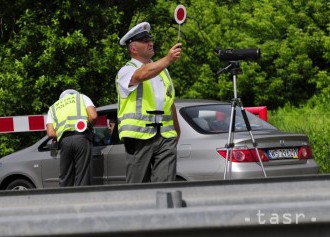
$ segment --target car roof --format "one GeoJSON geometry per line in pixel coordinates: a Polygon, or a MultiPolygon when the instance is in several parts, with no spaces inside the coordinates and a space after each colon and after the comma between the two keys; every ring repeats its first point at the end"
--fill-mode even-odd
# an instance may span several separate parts
{"type": "Polygon", "coordinates": [[[96,109],[98,112],[101,111],[108,110],[117,109],[117,104],[111,104],[109,105],[101,106],[96,109]]]}
{"type": "MultiPolygon", "coordinates": [[[[178,107],[196,106],[198,105],[217,104],[229,104],[228,102],[224,102],[215,100],[197,99],[176,99],[175,101],[175,105],[178,107]]],[[[115,104],[111,104],[103,106],[98,107],[97,110],[97,111],[101,111],[108,110],[117,109],[117,103],[115,104]]]]}
{"type": "Polygon", "coordinates": [[[228,102],[224,102],[215,100],[199,99],[177,99],[176,101],[175,99],[175,105],[178,107],[180,107],[195,106],[200,105],[217,104],[229,104],[228,102]]]}

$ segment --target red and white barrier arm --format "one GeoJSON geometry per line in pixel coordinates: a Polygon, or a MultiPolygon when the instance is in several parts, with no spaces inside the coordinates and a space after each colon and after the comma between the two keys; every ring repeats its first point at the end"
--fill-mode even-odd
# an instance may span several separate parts
{"type": "Polygon", "coordinates": [[[46,119],[47,115],[30,115],[26,116],[20,116],[4,117],[0,117],[0,133],[7,133],[22,132],[41,131],[45,131],[46,129],[46,119]]]}
{"type": "MultiPolygon", "coordinates": [[[[42,131],[46,131],[46,119],[47,115],[29,115],[27,116],[20,116],[4,117],[0,117],[0,133],[6,133],[23,132],[42,131]]],[[[245,107],[246,110],[254,114],[259,116],[263,120],[267,121],[267,106],[260,106],[258,107],[245,107]]],[[[106,116],[100,116],[97,122],[94,126],[98,127],[99,126],[106,126],[106,116]]]]}

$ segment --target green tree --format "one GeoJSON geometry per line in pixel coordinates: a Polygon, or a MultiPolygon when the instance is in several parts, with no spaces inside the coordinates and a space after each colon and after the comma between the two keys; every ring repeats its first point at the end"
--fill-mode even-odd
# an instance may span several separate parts
{"type": "MultiPolygon", "coordinates": [[[[50,2],[42,1],[21,0],[13,2],[4,1],[6,9],[2,8],[0,14],[3,23],[1,26],[4,31],[0,46],[0,102],[0,116],[36,114],[46,113],[50,105],[55,102],[60,94],[64,89],[73,88],[89,96],[97,106],[116,102],[117,98],[114,81],[119,66],[124,63],[125,52],[119,45],[119,36],[129,28],[131,19],[141,10],[146,9],[144,2],[151,7],[154,1],[110,1],[79,1],[59,0],[50,2]]],[[[8,136],[0,136],[0,142],[4,148],[0,153],[4,155],[12,151],[11,147],[22,147],[29,144],[21,141],[25,138],[8,140],[8,136]]],[[[11,138],[19,136],[15,134],[11,138]]]]}
{"type": "MultiPolygon", "coordinates": [[[[325,0],[309,1],[289,1],[285,0],[273,1],[254,1],[250,0],[232,1],[208,1],[197,0],[185,2],[187,10],[187,20],[182,26],[182,37],[184,57],[171,68],[178,96],[185,97],[200,96],[207,86],[214,86],[210,81],[216,82],[218,92],[215,99],[228,100],[232,97],[232,85],[230,73],[225,75],[216,75],[219,69],[226,66],[227,62],[220,61],[214,52],[215,48],[225,49],[230,48],[236,49],[255,48],[261,48],[261,58],[259,62],[241,61],[242,74],[238,76],[237,86],[239,95],[247,105],[266,105],[273,109],[282,106],[290,100],[295,106],[306,102],[316,91],[316,79],[320,70],[327,70],[329,50],[328,43],[329,5],[325,0]],[[202,75],[205,64],[210,66],[212,79],[204,80],[202,75]]],[[[167,40],[162,43],[161,52],[169,48],[176,36],[178,27],[176,23],[158,23],[155,30],[166,32],[167,40]]],[[[162,0],[157,6],[166,6],[170,18],[177,3],[165,4],[162,0]]]]}

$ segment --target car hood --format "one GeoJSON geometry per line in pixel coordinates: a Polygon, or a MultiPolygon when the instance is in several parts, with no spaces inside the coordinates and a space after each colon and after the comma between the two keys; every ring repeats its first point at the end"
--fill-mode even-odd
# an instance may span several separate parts
{"type": "Polygon", "coordinates": [[[21,150],[20,150],[8,155],[1,158],[0,157],[0,161],[9,160],[20,160],[25,159],[26,155],[32,152],[38,152],[38,148],[41,143],[46,139],[47,139],[47,136],[44,137],[34,144],[28,147],[21,150]]]}
{"type": "Polygon", "coordinates": [[[1,158],[0,157],[0,161],[9,160],[11,160],[16,159],[14,160],[20,159],[24,159],[24,155],[26,155],[28,151],[29,152],[31,151],[31,147],[29,147],[21,150],[8,155],[1,158]]]}

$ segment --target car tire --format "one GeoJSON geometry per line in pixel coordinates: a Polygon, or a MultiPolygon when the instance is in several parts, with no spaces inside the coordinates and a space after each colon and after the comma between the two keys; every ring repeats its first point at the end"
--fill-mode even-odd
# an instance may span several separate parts
{"type": "Polygon", "coordinates": [[[9,183],[7,187],[6,186],[6,190],[22,190],[35,189],[35,187],[32,183],[32,182],[29,181],[24,179],[17,179],[9,183]]]}
{"type": "Polygon", "coordinates": [[[175,181],[179,182],[183,182],[188,181],[183,178],[179,176],[176,176],[176,180],[175,181]]]}

